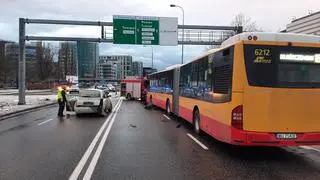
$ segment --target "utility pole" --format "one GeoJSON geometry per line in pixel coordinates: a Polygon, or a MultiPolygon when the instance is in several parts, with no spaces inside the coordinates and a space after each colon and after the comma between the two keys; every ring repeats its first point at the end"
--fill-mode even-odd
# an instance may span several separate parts
{"type": "Polygon", "coordinates": [[[25,83],[26,76],[26,72],[25,53],[25,19],[23,18],[19,18],[19,98],[18,105],[22,105],[26,104],[25,97],[25,87],[26,81],[25,83]]]}
{"type": "Polygon", "coordinates": [[[151,66],[153,70],[153,46],[151,46],[152,52],[152,65],[151,66]]]}
{"type": "Polygon", "coordinates": [[[183,45],[184,39],[184,10],[181,6],[173,4],[170,4],[170,7],[177,7],[181,9],[182,11],[183,17],[182,21],[183,20],[182,36],[182,50],[181,55],[182,53],[181,58],[181,64],[183,64],[184,60],[184,43],[183,45]]]}

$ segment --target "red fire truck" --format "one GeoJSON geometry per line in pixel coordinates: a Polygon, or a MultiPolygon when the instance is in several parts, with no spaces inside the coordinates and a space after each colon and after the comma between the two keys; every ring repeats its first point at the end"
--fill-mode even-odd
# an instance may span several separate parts
{"type": "Polygon", "coordinates": [[[135,99],[139,100],[140,98],[141,102],[145,102],[147,83],[148,85],[148,81],[146,77],[129,76],[122,80],[121,81],[121,96],[123,96],[127,98],[128,100],[135,99]]]}

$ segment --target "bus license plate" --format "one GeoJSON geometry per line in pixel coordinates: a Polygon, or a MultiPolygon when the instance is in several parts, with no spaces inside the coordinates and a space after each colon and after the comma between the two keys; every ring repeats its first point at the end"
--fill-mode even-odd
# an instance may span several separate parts
{"type": "Polygon", "coordinates": [[[297,135],[296,134],[288,133],[290,134],[286,133],[280,133],[276,134],[277,139],[296,139],[297,137],[297,135]]]}

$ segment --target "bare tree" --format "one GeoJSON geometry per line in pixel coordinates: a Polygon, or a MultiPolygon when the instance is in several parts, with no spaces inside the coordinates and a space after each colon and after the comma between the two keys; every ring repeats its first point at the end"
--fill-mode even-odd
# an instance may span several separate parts
{"type": "Polygon", "coordinates": [[[48,80],[48,79],[53,77],[54,75],[54,64],[53,59],[54,55],[54,51],[52,47],[48,45],[46,47],[42,42],[38,42],[36,48],[36,54],[38,65],[38,74],[41,81],[43,81],[48,80]]]}
{"type": "MultiPolygon", "coordinates": [[[[250,17],[246,17],[243,13],[238,13],[231,22],[231,26],[235,26],[236,27],[242,26],[243,28],[243,32],[259,32],[263,31],[262,28],[261,28],[257,25],[255,21],[252,21],[250,17]]],[[[210,45],[205,48],[205,51],[207,51],[211,49],[217,48],[220,46],[214,45],[210,45]]],[[[227,38],[221,38],[219,39],[221,42],[225,40],[227,38]]]]}
{"type": "Polygon", "coordinates": [[[9,84],[10,82],[12,86],[12,83],[17,81],[18,75],[18,57],[14,57],[13,55],[9,54],[7,55],[6,56],[6,63],[5,61],[6,65],[5,64],[6,68],[5,70],[7,74],[7,80],[9,80],[9,84]]]}
{"type": "Polygon", "coordinates": [[[232,21],[231,24],[233,26],[241,26],[243,27],[243,31],[245,32],[262,31],[263,31],[256,23],[255,21],[252,21],[250,17],[246,17],[243,13],[239,13],[239,15],[238,13],[232,21]]]}
{"type": "Polygon", "coordinates": [[[0,72],[1,80],[4,85],[8,85],[8,83],[11,83],[16,80],[16,76],[17,70],[16,72],[17,67],[17,63],[18,63],[11,54],[7,54],[3,56],[1,56],[0,61],[0,72]]]}
{"type": "Polygon", "coordinates": [[[9,72],[8,72],[9,70],[7,62],[7,58],[5,56],[1,56],[0,59],[0,75],[1,79],[0,77],[1,82],[5,85],[7,82],[9,72]]]}

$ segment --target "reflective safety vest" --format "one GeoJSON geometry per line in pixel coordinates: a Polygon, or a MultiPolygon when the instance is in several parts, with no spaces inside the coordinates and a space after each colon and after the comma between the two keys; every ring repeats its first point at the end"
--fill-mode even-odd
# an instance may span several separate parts
{"type": "Polygon", "coordinates": [[[62,98],[62,91],[60,90],[58,90],[57,96],[57,100],[62,100],[63,96],[62,98]]]}

